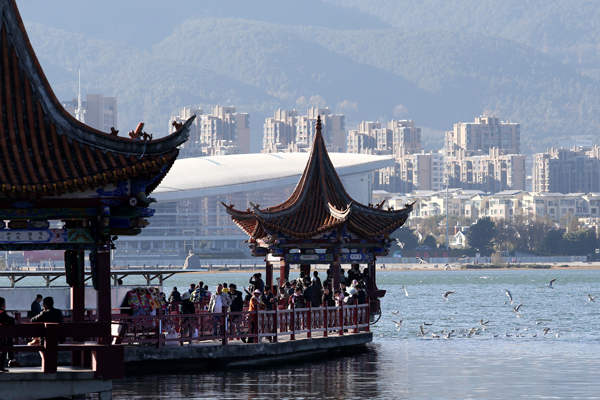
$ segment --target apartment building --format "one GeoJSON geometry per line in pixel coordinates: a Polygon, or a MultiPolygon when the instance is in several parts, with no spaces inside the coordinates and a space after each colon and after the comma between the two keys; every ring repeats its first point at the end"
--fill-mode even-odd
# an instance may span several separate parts
{"type": "Polygon", "coordinates": [[[532,185],[534,191],[543,192],[574,193],[581,192],[581,193],[596,192],[600,192],[600,146],[594,146],[590,148],[573,147],[569,149],[561,148],[550,148],[547,153],[538,153],[533,156],[533,180],[532,185]]]}
{"type": "Polygon", "coordinates": [[[453,187],[460,187],[464,189],[471,189],[494,193],[506,190],[526,190],[526,156],[517,154],[505,154],[499,149],[490,147],[488,155],[484,155],[466,156],[463,150],[456,152],[456,157],[447,157],[446,162],[448,174],[449,185],[453,187]]]}
{"type": "Polygon", "coordinates": [[[460,122],[454,125],[453,131],[446,132],[445,137],[445,144],[446,154],[450,157],[457,157],[456,153],[462,149],[467,152],[467,156],[479,154],[487,154],[491,148],[495,148],[504,150],[509,154],[520,154],[520,124],[500,121],[499,117],[482,115],[473,122],[465,123],[460,122]]]}
{"type": "Polygon", "coordinates": [[[234,154],[250,154],[250,128],[249,113],[237,113],[235,107],[228,107],[216,106],[211,108],[211,114],[205,114],[201,108],[186,108],[180,109],[178,115],[171,117],[169,124],[170,130],[175,130],[173,123],[185,123],[192,115],[196,115],[190,131],[190,138],[181,148],[180,158],[206,156],[234,154]]]}
{"type": "Polygon", "coordinates": [[[341,114],[332,114],[330,108],[320,108],[312,107],[307,110],[307,115],[300,116],[296,110],[277,110],[273,118],[267,118],[263,126],[263,148],[262,153],[293,152],[308,152],[312,143],[315,133],[317,117],[320,116],[322,124],[322,132],[329,152],[346,152],[346,143],[345,116],[341,114]]]}
{"type": "MultiPolygon", "coordinates": [[[[110,133],[112,128],[118,130],[118,122],[117,101],[117,97],[108,97],[98,94],[88,94],[85,101],[81,102],[84,113],[84,122],[85,124],[105,133],[110,133]]],[[[75,112],[78,108],[78,98],[70,101],[61,102],[66,111],[70,113],[73,117],[77,117],[75,112]]]]}

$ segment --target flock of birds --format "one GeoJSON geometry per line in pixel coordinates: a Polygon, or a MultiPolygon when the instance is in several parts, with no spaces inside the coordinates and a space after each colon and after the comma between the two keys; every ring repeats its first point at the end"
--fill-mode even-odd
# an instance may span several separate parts
{"type": "MultiPolygon", "coordinates": [[[[419,325],[418,337],[427,338],[430,333],[432,339],[442,338],[449,339],[453,337],[457,337],[470,338],[476,335],[479,335],[488,329],[489,320],[480,319],[479,326],[467,328],[452,329],[450,330],[444,329],[436,333],[432,329],[433,323],[423,322],[419,325]]],[[[531,338],[537,338],[538,333],[529,333],[530,328],[526,326],[524,327],[514,327],[514,333],[505,333],[503,337],[526,337],[528,332],[531,338]]],[[[404,326],[403,318],[391,321],[395,326],[398,332],[402,330],[404,326]]],[[[518,318],[522,317],[520,311],[524,303],[520,303],[512,308],[518,318]]],[[[447,291],[442,294],[443,301],[446,302],[450,301],[449,296],[456,292],[452,291],[447,291]]],[[[509,290],[505,289],[505,293],[509,300],[511,307],[514,303],[513,296],[509,290]]],[[[587,300],[591,302],[595,302],[597,295],[587,294],[587,300]]],[[[406,297],[413,295],[408,290],[405,285],[401,285],[406,297]]],[[[555,289],[554,285],[556,278],[550,281],[546,287],[550,289],[555,289]]],[[[542,330],[544,336],[550,333],[551,327],[544,327],[542,330]]],[[[397,310],[389,312],[396,317],[400,317],[400,312],[397,310]]],[[[492,337],[497,338],[499,333],[492,333],[492,337]]],[[[535,321],[535,325],[540,325],[542,321],[535,321]]],[[[554,335],[559,338],[559,332],[554,335]]],[[[382,332],[381,337],[386,337],[382,332]]]]}

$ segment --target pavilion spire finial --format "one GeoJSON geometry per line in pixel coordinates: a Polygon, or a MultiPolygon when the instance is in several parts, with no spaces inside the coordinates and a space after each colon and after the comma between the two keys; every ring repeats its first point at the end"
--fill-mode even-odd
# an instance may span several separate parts
{"type": "Polygon", "coordinates": [[[316,125],[316,133],[321,133],[322,127],[321,119],[320,115],[318,115],[316,125]]]}

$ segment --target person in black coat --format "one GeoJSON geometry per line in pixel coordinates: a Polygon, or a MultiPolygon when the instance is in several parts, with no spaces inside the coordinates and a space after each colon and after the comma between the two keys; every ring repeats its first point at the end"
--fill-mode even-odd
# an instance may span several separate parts
{"type": "Polygon", "coordinates": [[[168,302],[171,303],[179,303],[182,301],[180,292],[178,291],[177,287],[173,287],[173,289],[168,298],[168,302]]]}
{"type": "Polygon", "coordinates": [[[31,322],[44,322],[63,323],[63,316],[62,311],[58,310],[59,309],[54,308],[54,301],[52,297],[47,297],[43,299],[43,311],[37,315],[31,318],[31,322]]]}
{"type": "Polygon", "coordinates": [[[42,311],[42,307],[40,304],[42,301],[43,297],[41,294],[37,294],[36,299],[32,302],[30,311],[28,313],[28,318],[31,318],[41,313],[42,311]]]}
{"type": "MultiPolygon", "coordinates": [[[[0,296],[0,324],[5,325],[3,324],[11,325],[15,324],[14,318],[8,315],[5,310],[6,308],[6,303],[4,298],[0,296]]],[[[11,363],[18,364],[14,358],[15,358],[14,352],[10,351],[3,351],[0,355],[0,372],[5,372],[9,371],[3,366],[8,355],[9,363],[9,367],[11,363]]],[[[13,346],[14,342],[13,338],[2,338],[0,341],[0,345],[5,346],[13,346]]],[[[19,364],[14,366],[20,366],[19,364]]]]}
{"type": "Polygon", "coordinates": [[[180,313],[183,314],[195,314],[195,308],[194,304],[190,299],[191,297],[189,293],[184,293],[182,297],[181,298],[180,313]]]}

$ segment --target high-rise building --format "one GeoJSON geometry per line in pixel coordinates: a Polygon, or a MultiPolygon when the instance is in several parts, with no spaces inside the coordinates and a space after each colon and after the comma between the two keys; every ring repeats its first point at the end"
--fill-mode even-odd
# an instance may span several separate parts
{"type": "MultiPolygon", "coordinates": [[[[111,128],[118,129],[117,106],[117,101],[116,97],[104,97],[103,95],[95,94],[88,94],[82,104],[85,117],[85,124],[100,131],[107,133],[111,133],[111,128]]],[[[77,118],[76,111],[78,108],[78,99],[74,99],[71,101],[62,102],[63,108],[73,116],[77,118]]]]}
{"type": "Polygon", "coordinates": [[[179,111],[179,115],[170,118],[170,129],[174,129],[173,123],[183,123],[193,115],[197,116],[190,132],[190,140],[182,148],[181,157],[235,154],[250,154],[250,132],[249,115],[245,113],[237,113],[235,107],[214,106],[210,114],[204,114],[201,108],[184,108],[179,111]]]}
{"type": "Polygon", "coordinates": [[[546,153],[538,153],[533,156],[533,190],[537,192],[550,192],[567,194],[570,193],[581,193],[600,192],[600,146],[594,146],[589,150],[584,150],[576,147],[569,149],[561,149],[552,148],[546,153]]]}
{"type": "Polygon", "coordinates": [[[496,148],[491,148],[488,155],[482,155],[464,156],[464,152],[460,152],[454,157],[446,157],[446,164],[447,172],[450,187],[458,187],[467,190],[481,190],[486,192],[495,193],[506,190],[526,190],[526,156],[517,154],[507,154],[496,148]]]}
{"type": "Polygon", "coordinates": [[[312,107],[307,110],[307,115],[303,116],[298,116],[297,110],[279,110],[275,112],[275,117],[266,119],[263,128],[263,153],[284,152],[304,152],[308,151],[312,143],[315,132],[317,117],[321,116],[323,135],[329,152],[345,152],[346,146],[345,116],[340,114],[331,114],[330,108],[318,108],[312,107]]]}
{"type": "Polygon", "coordinates": [[[446,132],[445,137],[445,145],[446,155],[450,157],[456,157],[459,150],[462,149],[466,151],[466,156],[481,154],[487,154],[491,148],[495,148],[506,151],[509,154],[520,154],[520,124],[507,122],[501,122],[498,117],[486,115],[475,118],[475,122],[454,124],[454,130],[446,132]]]}
{"type": "Polygon", "coordinates": [[[263,127],[263,150],[266,150],[271,153],[282,151],[295,141],[296,135],[298,111],[294,110],[285,110],[279,109],[274,112],[274,118],[267,118],[263,127]]]}

